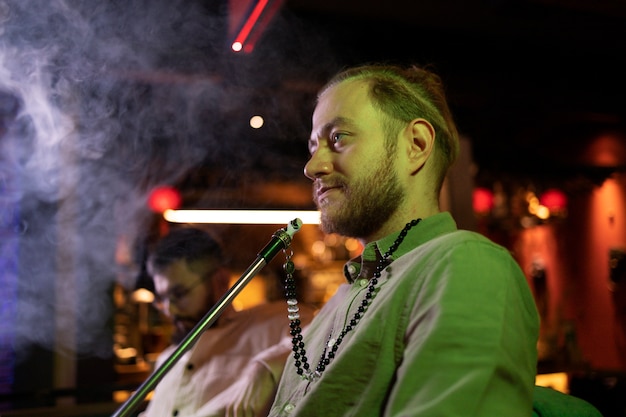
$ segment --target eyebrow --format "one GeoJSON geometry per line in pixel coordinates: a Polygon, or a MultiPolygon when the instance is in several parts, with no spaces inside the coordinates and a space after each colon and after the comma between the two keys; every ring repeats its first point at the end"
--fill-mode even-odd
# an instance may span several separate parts
{"type": "Polygon", "coordinates": [[[331,130],[335,127],[337,126],[348,125],[348,126],[353,125],[353,123],[351,119],[342,116],[338,116],[333,119],[329,122],[325,124],[321,130],[324,134],[331,130]]]}
{"type": "Polygon", "coordinates": [[[322,128],[317,130],[318,134],[314,135],[313,132],[308,142],[308,146],[310,150],[312,144],[313,138],[326,137],[331,130],[338,126],[349,126],[353,125],[352,120],[345,117],[339,116],[334,118],[329,122],[325,124],[322,128]]]}

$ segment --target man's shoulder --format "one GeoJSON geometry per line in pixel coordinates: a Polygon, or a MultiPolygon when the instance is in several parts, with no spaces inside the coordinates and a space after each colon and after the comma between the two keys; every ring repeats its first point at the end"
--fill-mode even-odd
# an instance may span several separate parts
{"type": "Polygon", "coordinates": [[[491,246],[495,248],[501,248],[503,247],[487,237],[477,232],[463,229],[458,229],[448,233],[442,234],[434,238],[426,243],[435,246],[443,246],[449,248],[465,245],[469,243],[473,243],[491,246]]]}
{"type": "Polygon", "coordinates": [[[448,262],[451,256],[464,256],[464,254],[479,254],[489,259],[512,259],[511,255],[509,250],[485,236],[477,232],[461,229],[456,230],[441,234],[424,243],[413,248],[407,255],[405,262],[420,262],[425,259],[438,259],[443,262],[448,262]]]}

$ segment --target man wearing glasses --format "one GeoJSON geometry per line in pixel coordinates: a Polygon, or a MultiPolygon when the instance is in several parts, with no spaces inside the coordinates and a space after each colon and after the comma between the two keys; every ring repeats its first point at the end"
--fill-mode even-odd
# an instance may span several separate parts
{"type": "MultiPolygon", "coordinates": [[[[199,416],[263,415],[267,402],[272,400],[275,388],[282,372],[284,360],[291,351],[288,316],[285,302],[269,302],[238,312],[229,304],[217,320],[180,359],[158,384],[143,417],[178,416],[199,416]]],[[[148,259],[147,268],[153,278],[155,289],[155,305],[172,320],[174,327],[173,344],[161,353],[156,364],[157,368],[172,354],[182,340],[229,289],[231,273],[224,264],[220,246],[207,232],[193,228],[180,228],[172,231],[158,242],[148,259]]],[[[305,307],[300,312],[303,323],[309,323],[313,312],[305,307]]]]}

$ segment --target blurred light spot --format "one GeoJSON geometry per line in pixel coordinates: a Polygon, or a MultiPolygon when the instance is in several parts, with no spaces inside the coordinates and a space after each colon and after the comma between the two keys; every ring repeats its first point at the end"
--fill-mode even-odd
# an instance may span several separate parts
{"type": "Polygon", "coordinates": [[[473,210],[477,213],[484,214],[489,212],[493,208],[494,202],[494,196],[491,190],[485,188],[479,187],[473,190],[473,210]]]}
{"type": "Polygon", "coordinates": [[[233,51],[238,52],[240,52],[242,50],[243,46],[241,42],[236,41],[236,42],[233,43],[231,47],[233,51]]]}
{"type": "Polygon", "coordinates": [[[132,300],[138,303],[152,303],[154,300],[154,294],[150,291],[144,288],[139,288],[132,293],[132,300]]]}
{"type": "Polygon", "coordinates": [[[537,208],[535,215],[539,218],[543,220],[545,220],[549,218],[550,216],[550,210],[546,207],[542,205],[539,205],[537,208]]]}
{"type": "Polygon", "coordinates": [[[148,202],[147,203],[150,209],[161,214],[167,210],[177,209],[181,203],[181,196],[178,190],[169,186],[161,186],[153,189],[148,198],[148,202]]]}
{"type": "Polygon", "coordinates": [[[568,201],[567,197],[564,192],[560,190],[552,188],[547,190],[539,197],[541,204],[545,206],[552,211],[561,211],[566,209],[568,201]]]}
{"type": "Polygon", "coordinates": [[[255,129],[261,128],[263,126],[264,122],[264,120],[262,116],[255,115],[257,116],[253,116],[250,120],[250,126],[255,129]]]}
{"type": "Polygon", "coordinates": [[[345,242],[345,247],[351,252],[359,251],[360,250],[362,245],[361,245],[357,239],[352,238],[348,238],[345,242]]]}
{"type": "Polygon", "coordinates": [[[326,250],[326,246],[323,241],[317,241],[312,244],[311,248],[311,252],[312,252],[314,256],[319,257],[323,255],[323,254],[326,250]]]}

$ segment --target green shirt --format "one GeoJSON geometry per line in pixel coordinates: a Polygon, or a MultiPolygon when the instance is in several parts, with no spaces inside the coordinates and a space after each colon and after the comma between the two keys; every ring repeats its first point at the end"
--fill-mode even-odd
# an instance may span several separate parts
{"type": "MultiPolygon", "coordinates": [[[[376,295],[360,321],[344,338],[335,356],[320,377],[309,382],[296,373],[293,356],[287,362],[270,415],[324,417],[347,416],[459,416],[530,417],[532,412],[532,393],[535,382],[539,320],[535,304],[524,274],[507,250],[476,233],[458,230],[449,213],[441,213],[425,219],[411,229],[380,277],[376,295]]],[[[348,283],[341,286],[304,332],[308,361],[314,370],[330,337],[336,338],[360,306],[380,253],[385,253],[397,237],[396,233],[365,246],[362,256],[346,265],[348,283]]]]}

